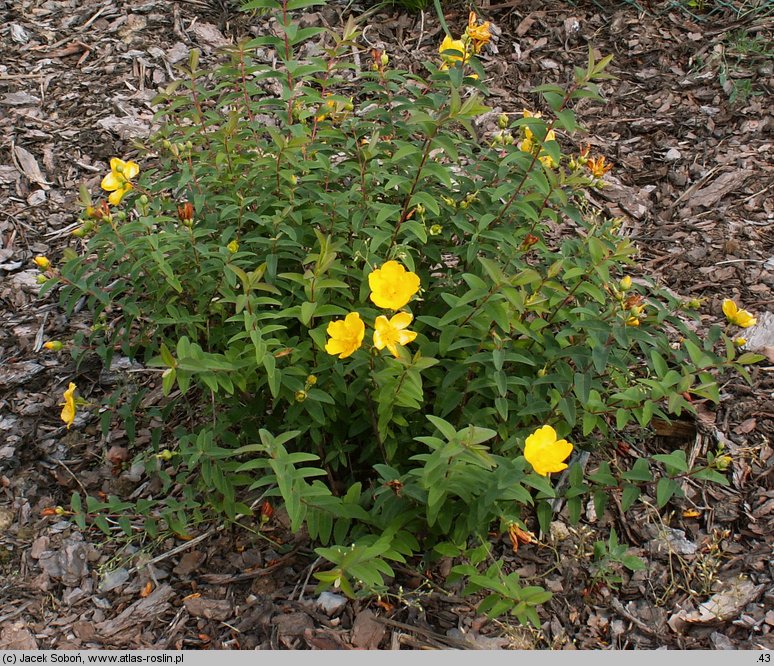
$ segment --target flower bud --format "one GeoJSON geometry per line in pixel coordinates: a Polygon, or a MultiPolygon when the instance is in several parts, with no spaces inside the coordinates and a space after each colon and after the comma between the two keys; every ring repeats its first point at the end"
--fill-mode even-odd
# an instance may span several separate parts
{"type": "Polygon", "coordinates": [[[383,67],[388,65],[389,63],[389,57],[386,53],[382,53],[380,57],[380,62],[383,67]]]}
{"type": "Polygon", "coordinates": [[[184,223],[193,221],[194,212],[192,203],[187,201],[182,204],[177,206],[177,215],[179,220],[184,223]]]}
{"type": "Polygon", "coordinates": [[[743,337],[738,337],[733,340],[735,346],[739,347],[743,346],[747,343],[747,339],[743,337]]]}
{"type": "Polygon", "coordinates": [[[443,231],[443,227],[439,224],[434,224],[429,228],[428,232],[431,236],[435,236],[440,235],[443,231]]]}
{"type": "Polygon", "coordinates": [[[50,269],[50,260],[46,257],[42,255],[38,255],[32,260],[39,269],[44,271],[50,269]]]}
{"type": "Polygon", "coordinates": [[[306,383],[308,386],[312,386],[316,384],[317,382],[317,378],[315,375],[311,374],[306,378],[306,383]]]}
{"type": "Polygon", "coordinates": [[[632,285],[632,280],[630,276],[627,275],[620,279],[619,285],[622,290],[626,291],[630,289],[632,285]]]}
{"type": "Polygon", "coordinates": [[[537,376],[543,378],[541,377],[545,377],[547,373],[545,366],[537,371],[537,376]]]}
{"type": "Polygon", "coordinates": [[[300,390],[295,393],[295,400],[300,403],[305,401],[307,399],[307,395],[306,391],[302,390],[300,390]]]}
{"type": "Polygon", "coordinates": [[[157,458],[162,459],[160,460],[168,461],[172,459],[173,455],[173,454],[169,449],[165,449],[163,450],[157,454],[157,458]]]}
{"type": "Polygon", "coordinates": [[[725,455],[718,456],[715,460],[715,464],[718,470],[726,470],[730,465],[732,461],[730,456],[723,454],[725,455]]]}
{"type": "Polygon", "coordinates": [[[63,348],[63,344],[61,341],[53,340],[44,343],[43,347],[50,351],[58,352],[63,348]]]}
{"type": "Polygon", "coordinates": [[[75,229],[71,232],[72,235],[78,238],[82,238],[84,237],[86,232],[85,230],[85,226],[82,226],[75,229]]]}
{"type": "Polygon", "coordinates": [[[232,240],[227,246],[229,253],[234,254],[239,251],[239,245],[238,241],[234,240],[232,240]]]}
{"type": "Polygon", "coordinates": [[[47,283],[48,279],[45,275],[39,274],[36,278],[36,283],[41,285],[47,283]]]}
{"type": "Polygon", "coordinates": [[[508,115],[505,113],[501,113],[498,117],[497,122],[499,129],[503,129],[507,128],[509,120],[508,115]]]}

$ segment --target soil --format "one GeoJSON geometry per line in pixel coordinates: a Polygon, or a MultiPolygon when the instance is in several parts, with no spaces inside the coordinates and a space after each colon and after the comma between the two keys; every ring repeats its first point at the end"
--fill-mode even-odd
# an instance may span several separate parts
{"type": "MultiPolygon", "coordinates": [[[[51,509],[69,506],[71,493],[119,492],[121,479],[136,472],[119,413],[106,437],[101,434],[98,415],[80,417],[68,432],[60,422],[57,402],[75,376],[82,395],[96,405],[133,366],[126,360],[109,370],[73,366],[67,354],[43,350],[45,340],[67,340],[91,323],[85,311],[66,318],[53,296],[39,298],[33,257],[42,254],[59,261],[77,223],[79,185],[96,192],[111,156],[136,156],[136,143],[153,129],[154,94],[177,76],[175,65],[197,46],[205,64],[217,61],[219,48],[246,35],[266,32],[267,17],[241,14],[227,1],[0,0],[0,225],[0,568],[0,649],[131,648],[219,649],[314,648],[625,649],[629,648],[774,649],[774,449],[774,387],[771,325],[774,281],[774,153],[772,8],[764,3],[664,2],[552,2],[511,0],[482,8],[498,37],[483,57],[495,109],[535,109],[534,85],[570,79],[573,66],[584,66],[589,48],[615,56],[610,70],[617,78],[602,85],[606,105],[582,104],[578,112],[589,132],[581,139],[614,164],[607,186],[593,195],[596,206],[616,217],[641,250],[639,269],[686,299],[698,298],[703,322],[720,321],[722,298],[733,298],[757,314],[760,323],[748,342],[768,357],[751,369],[751,380],[724,378],[720,406],[698,404],[696,417],[658,426],[641,445],[648,451],[684,449],[691,459],[722,446],[732,456],[728,488],[685,484],[686,498],[659,510],[647,503],[623,516],[614,505],[599,517],[590,505],[575,528],[561,512],[548,534],[514,552],[507,538],[493,537],[495,551],[509,568],[555,593],[540,611],[540,628],[521,627],[504,617],[492,622],[476,613],[476,600],[443,585],[450,561],[428,571],[400,570],[391,597],[351,602],[336,594],[316,595],[311,574],[320,564],[302,535],[289,535],[279,509],[263,530],[203,526],[187,541],[173,538],[135,543],[79,527],[51,509]],[[594,542],[608,539],[612,528],[648,566],[635,574],[593,559],[594,542]]],[[[419,15],[388,7],[368,16],[362,48],[385,47],[394,65],[419,68],[422,59],[435,57],[442,32],[432,8],[419,15]]],[[[344,5],[333,4],[304,17],[309,25],[341,26],[344,5]]],[[[450,10],[446,18],[453,30],[462,31],[467,12],[450,10]]],[[[142,446],[151,434],[139,431],[133,446],[142,446]]]]}

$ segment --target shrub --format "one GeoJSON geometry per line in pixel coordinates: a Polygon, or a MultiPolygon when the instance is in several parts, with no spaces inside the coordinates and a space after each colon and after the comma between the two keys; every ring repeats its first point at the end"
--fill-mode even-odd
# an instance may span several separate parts
{"type": "MultiPolygon", "coordinates": [[[[566,89],[551,85],[539,88],[551,115],[514,111],[498,118],[499,130],[480,140],[473,122],[485,112],[483,70],[475,55],[489,35],[474,19],[462,39],[446,41],[439,63],[426,62],[426,77],[390,68],[387,55],[375,52],[367,72],[349,58],[358,35],[354,21],[340,34],[294,24],[289,13],[316,4],[311,0],[259,0],[247,6],[278,11],[276,32],[235,46],[227,63],[210,72],[201,70],[193,50],[184,77],[157,99],[163,128],[148,149],[138,178],[134,164],[115,160],[106,182],[114,207],[92,204],[87,192],[79,245],[43,289],[60,285],[62,305],[70,312],[83,297],[96,318],[92,330],[73,341],[76,359],[95,350],[107,365],[116,351],[158,368],[167,400],[164,416],[185,414],[171,436],[157,431],[153,450],[137,454],[163,483],[160,497],[134,504],[152,535],[162,526],[184,534],[187,522],[211,508],[229,518],[250,514],[269,498],[282,498],[293,532],[305,527],[331,568],[315,576],[351,595],[383,593],[394,563],[417,557],[460,557],[451,577],[467,580],[467,591],[488,593],[481,610],[537,622],[535,607],[551,595],[491,561],[487,533],[494,528],[517,538],[534,512],[545,532],[552,517],[550,472],[562,470],[571,448],[599,449],[603,462],[589,474],[571,458],[567,500],[571,519],[578,520],[583,498],[591,494],[600,513],[614,491],[627,509],[650,483],[657,463],[665,466],[655,492],[661,507],[679,490],[684,475],[724,482],[715,456],[692,470],[681,451],[625,464],[606,444],[651,421],[691,409],[692,398],[719,399],[711,370],[757,360],[749,354],[742,358],[718,326],[697,337],[684,305],[645,278],[634,283],[625,274],[635,255],[633,245],[586,205],[583,190],[601,185],[605,159],[562,153],[562,138],[580,129],[572,105],[580,98],[600,99],[597,87],[609,59],[589,60],[566,89]]],[[[132,506],[118,498],[82,500],[75,495],[75,519],[132,506]]],[[[137,394],[122,409],[131,423],[139,411],[137,394]]],[[[126,519],[119,526],[129,535],[136,527],[126,519]]]]}

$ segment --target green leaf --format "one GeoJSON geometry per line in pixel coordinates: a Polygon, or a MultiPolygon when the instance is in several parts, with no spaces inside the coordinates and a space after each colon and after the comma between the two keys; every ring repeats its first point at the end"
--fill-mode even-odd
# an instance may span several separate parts
{"type": "Polygon", "coordinates": [[[626,512],[640,496],[641,492],[639,487],[632,484],[625,484],[622,493],[621,505],[622,511],[626,512]]]}
{"type": "Polygon", "coordinates": [[[663,508],[674,495],[677,489],[676,483],[671,479],[664,477],[657,482],[656,491],[656,499],[658,508],[663,508]]]}

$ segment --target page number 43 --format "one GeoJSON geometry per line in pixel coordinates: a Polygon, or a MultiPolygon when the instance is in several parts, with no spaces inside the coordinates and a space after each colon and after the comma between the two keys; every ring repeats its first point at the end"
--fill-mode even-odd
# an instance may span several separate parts
{"type": "Polygon", "coordinates": [[[771,663],[771,654],[769,653],[764,653],[766,654],[761,654],[756,661],[759,663],[771,663]]]}

